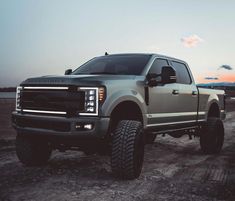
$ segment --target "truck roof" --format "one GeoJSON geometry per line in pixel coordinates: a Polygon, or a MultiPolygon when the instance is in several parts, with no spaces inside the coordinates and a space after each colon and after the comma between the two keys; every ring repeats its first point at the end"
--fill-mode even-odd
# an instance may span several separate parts
{"type": "Polygon", "coordinates": [[[167,59],[171,59],[183,62],[185,63],[185,61],[183,61],[183,60],[168,56],[154,53],[122,53],[118,54],[109,54],[104,56],[133,56],[142,55],[153,56],[165,58],[167,59]]]}

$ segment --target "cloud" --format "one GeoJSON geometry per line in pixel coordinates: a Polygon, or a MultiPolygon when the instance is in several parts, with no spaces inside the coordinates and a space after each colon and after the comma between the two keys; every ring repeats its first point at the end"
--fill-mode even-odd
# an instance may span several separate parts
{"type": "Polygon", "coordinates": [[[223,65],[221,66],[217,69],[221,69],[222,68],[228,70],[234,70],[232,69],[234,68],[229,65],[223,65]]]}
{"type": "Polygon", "coordinates": [[[203,79],[210,80],[219,80],[219,78],[217,77],[206,77],[203,79]]]}
{"type": "Polygon", "coordinates": [[[195,34],[187,37],[185,37],[181,38],[181,42],[182,42],[184,46],[188,48],[195,47],[200,43],[204,41],[203,39],[198,36],[198,35],[195,34]]]}

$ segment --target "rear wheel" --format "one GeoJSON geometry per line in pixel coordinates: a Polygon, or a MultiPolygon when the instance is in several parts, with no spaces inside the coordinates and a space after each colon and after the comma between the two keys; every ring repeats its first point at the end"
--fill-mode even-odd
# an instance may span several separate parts
{"type": "Polygon", "coordinates": [[[200,145],[203,152],[207,154],[215,154],[220,152],[222,148],[224,140],[224,128],[222,120],[221,120],[218,118],[209,118],[205,126],[202,131],[200,138],[200,145]]]}
{"type": "Polygon", "coordinates": [[[141,173],[144,155],[144,139],[143,130],[141,122],[130,120],[121,120],[118,124],[113,136],[112,143],[111,165],[113,173],[116,176],[123,179],[133,179],[139,177],[140,173],[141,173]]]}
{"type": "Polygon", "coordinates": [[[52,150],[48,143],[45,141],[38,139],[33,139],[23,135],[17,135],[16,140],[16,153],[19,160],[24,164],[28,166],[41,165],[45,164],[49,159],[51,154],[52,150]]]}

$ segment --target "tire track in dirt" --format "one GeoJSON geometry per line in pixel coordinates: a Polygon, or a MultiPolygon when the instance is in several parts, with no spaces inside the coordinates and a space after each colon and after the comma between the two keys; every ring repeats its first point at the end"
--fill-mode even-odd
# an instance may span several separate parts
{"type": "Polygon", "coordinates": [[[58,201],[67,200],[123,200],[127,201],[132,200],[217,200],[235,200],[235,162],[234,158],[235,152],[235,135],[234,131],[235,125],[235,113],[229,113],[228,118],[225,122],[226,134],[224,147],[220,155],[203,155],[199,148],[199,139],[188,140],[188,136],[176,139],[167,136],[163,138],[158,137],[153,145],[147,145],[145,148],[145,158],[143,171],[139,179],[128,181],[123,181],[113,178],[111,173],[109,157],[103,156],[86,156],[80,152],[74,152],[70,151],[63,153],[55,152],[47,165],[43,167],[24,167],[17,159],[13,149],[0,149],[0,200],[9,200],[13,201],[24,200],[54,200],[58,201]]]}

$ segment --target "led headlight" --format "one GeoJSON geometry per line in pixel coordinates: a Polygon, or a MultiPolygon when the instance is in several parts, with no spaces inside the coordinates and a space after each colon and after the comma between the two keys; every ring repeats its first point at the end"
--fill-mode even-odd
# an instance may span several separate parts
{"type": "Polygon", "coordinates": [[[22,87],[18,86],[16,90],[16,111],[20,111],[21,109],[21,105],[20,101],[21,95],[22,87]]]}
{"type": "Polygon", "coordinates": [[[92,115],[97,116],[98,114],[98,109],[99,103],[102,103],[104,101],[105,97],[105,88],[103,87],[81,87],[77,89],[85,92],[85,96],[84,111],[83,113],[78,113],[81,115],[92,115]]]}
{"type": "Polygon", "coordinates": [[[84,111],[83,113],[78,113],[81,115],[92,115],[97,116],[98,114],[98,88],[94,87],[80,87],[78,90],[84,91],[85,93],[84,111]]]}

